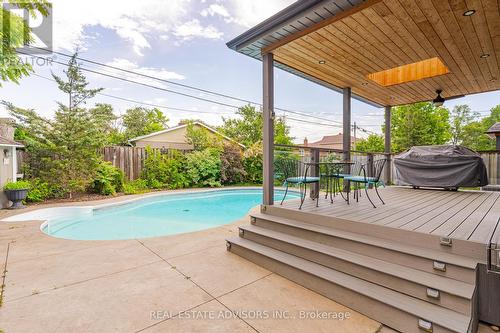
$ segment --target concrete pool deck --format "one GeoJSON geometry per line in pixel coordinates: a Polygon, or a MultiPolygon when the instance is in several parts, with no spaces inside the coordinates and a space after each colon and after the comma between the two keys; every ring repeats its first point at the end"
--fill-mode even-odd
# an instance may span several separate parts
{"type": "MultiPolygon", "coordinates": [[[[6,333],[27,332],[287,332],[390,332],[377,322],[226,251],[224,239],[236,235],[238,225],[249,223],[246,218],[235,223],[197,232],[137,240],[103,241],[79,241],[54,238],[40,232],[41,221],[0,223],[0,264],[5,275],[3,303],[0,309],[0,330],[6,333]],[[329,317],[330,319],[311,318],[319,315],[329,317]],[[337,318],[348,315],[344,320],[337,318]]],[[[106,202],[128,200],[131,196],[107,199],[106,202]]],[[[18,212],[0,211],[1,218],[18,212]]],[[[104,202],[95,202],[76,203],[79,205],[91,205],[104,202]]],[[[75,203],[64,203],[50,206],[67,206],[75,203]]]]}

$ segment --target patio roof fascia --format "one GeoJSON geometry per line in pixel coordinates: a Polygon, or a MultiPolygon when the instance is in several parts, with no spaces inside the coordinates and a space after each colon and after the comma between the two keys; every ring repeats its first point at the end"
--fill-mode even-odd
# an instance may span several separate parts
{"type": "Polygon", "coordinates": [[[301,17],[305,12],[318,5],[325,2],[325,0],[305,0],[301,1],[297,1],[277,13],[264,21],[253,27],[226,43],[229,48],[236,51],[258,39],[283,26],[288,22],[301,17]]]}

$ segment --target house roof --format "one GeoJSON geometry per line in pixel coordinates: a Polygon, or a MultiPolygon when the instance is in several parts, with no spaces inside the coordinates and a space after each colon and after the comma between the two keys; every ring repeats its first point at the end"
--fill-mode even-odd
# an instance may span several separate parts
{"type": "Polygon", "coordinates": [[[228,47],[260,61],[263,54],[273,54],[275,66],[338,91],[345,87],[351,87],[353,97],[380,106],[391,106],[431,100],[437,96],[436,90],[442,90],[442,96],[447,99],[500,89],[500,55],[498,49],[499,40],[496,36],[498,16],[498,5],[496,0],[478,0],[472,8],[450,1],[436,1],[432,6],[417,0],[400,1],[386,0],[328,0],[322,1],[302,0],[294,3],[277,14],[229,42],[228,47]],[[435,58],[443,64],[443,71],[438,70],[432,65],[435,58]]]}
{"type": "MultiPolygon", "coordinates": [[[[183,124],[181,125],[175,126],[167,129],[155,132],[145,135],[134,138],[128,140],[128,142],[133,142],[147,138],[166,133],[187,127],[190,124],[183,124]]],[[[191,124],[200,126],[215,134],[220,136],[227,140],[232,142],[242,147],[242,149],[246,147],[242,144],[225,135],[210,127],[200,122],[196,121],[191,124]]]]}
{"type": "Polygon", "coordinates": [[[497,122],[489,128],[489,129],[485,132],[489,134],[500,133],[500,122],[497,122]]]}
{"type": "MultiPolygon", "coordinates": [[[[336,135],[332,135],[324,136],[321,140],[314,142],[308,143],[307,146],[310,147],[319,147],[338,144],[343,144],[343,135],[340,133],[336,135]]],[[[351,142],[359,141],[352,136],[351,136],[351,142]]]]}
{"type": "Polygon", "coordinates": [[[10,140],[6,138],[0,137],[0,146],[18,147],[24,147],[24,145],[20,143],[13,140],[10,140]]]}

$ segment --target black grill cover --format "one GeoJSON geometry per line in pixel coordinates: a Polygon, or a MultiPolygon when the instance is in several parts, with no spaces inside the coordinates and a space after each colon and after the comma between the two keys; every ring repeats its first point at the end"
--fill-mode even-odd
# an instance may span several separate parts
{"type": "Polygon", "coordinates": [[[416,146],[396,156],[394,160],[396,183],[399,185],[407,185],[429,187],[437,187],[454,188],[462,186],[473,187],[488,185],[487,171],[483,161],[479,154],[465,147],[456,145],[438,145],[436,146],[416,146]]]}

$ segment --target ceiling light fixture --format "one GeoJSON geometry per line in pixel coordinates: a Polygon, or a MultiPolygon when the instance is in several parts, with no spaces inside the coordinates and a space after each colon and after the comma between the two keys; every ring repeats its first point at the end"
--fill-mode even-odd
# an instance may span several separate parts
{"type": "Polygon", "coordinates": [[[476,11],[474,10],[468,10],[464,12],[463,15],[464,16],[473,16],[471,15],[475,14],[476,11]]]}
{"type": "Polygon", "coordinates": [[[436,90],[437,96],[433,101],[434,106],[439,107],[443,105],[445,101],[445,97],[444,99],[441,95],[442,91],[441,89],[438,89],[436,90]]]}
{"type": "Polygon", "coordinates": [[[362,82],[361,84],[362,86],[366,86],[369,84],[366,82],[362,82]]]}
{"type": "Polygon", "coordinates": [[[491,54],[483,53],[485,54],[481,54],[480,57],[481,58],[483,58],[484,59],[489,57],[490,55],[491,54]]]}
{"type": "Polygon", "coordinates": [[[324,60],[319,60],[319,64],[326,64],[326,61],[324,60]]]}

